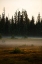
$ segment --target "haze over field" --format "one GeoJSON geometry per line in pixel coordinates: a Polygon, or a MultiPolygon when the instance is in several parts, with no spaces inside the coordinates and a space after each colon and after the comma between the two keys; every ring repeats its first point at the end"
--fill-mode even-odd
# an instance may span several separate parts
{"type": "Polygon", "coordinates": [[[22,46],[20,45],[27,46],[25,45],[30,46],[28,45],[33,46],[42,46],[42,38],[26,38],[28,39],[20,38],[14,39],[6,38],[2,38],[0,41],[0,45],[2,45],[7,46],[5,45],[12,46],[22,46]]]}
{"type": "Polygon", "coordinates": [[[9,17],[10,19],[13,14],[14,16],[15,11],[18,10],[24,9],[27,10],[29,18],[31,19],[32,15],[36,18],[34,19],[37,19],[37,16],[40,11],[41,16],[42,18],[42,0],[0,0],[0,14],[2,14],[3,10],[4,6],[5,8],[5,12],[7,17],[9,13],[9,17]]]}

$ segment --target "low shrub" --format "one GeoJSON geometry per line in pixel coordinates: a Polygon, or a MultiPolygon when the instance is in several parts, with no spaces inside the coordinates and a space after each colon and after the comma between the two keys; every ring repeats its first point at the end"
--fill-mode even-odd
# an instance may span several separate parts
{"type": "Polygon", "coordinates": [[[12,40],[14,37],[14,35],[12,35],[11,38],[12,40]]]}
{"type": "Polygon", "coordinates": [[[1,40],[2,36],[0,33],[0,38],[1,40]]]}
{"type": "Polygon", "coordinates": [[[16,54],[22,53],[22,52],[19,48],[15,48],[11,53],[16,54]]]}

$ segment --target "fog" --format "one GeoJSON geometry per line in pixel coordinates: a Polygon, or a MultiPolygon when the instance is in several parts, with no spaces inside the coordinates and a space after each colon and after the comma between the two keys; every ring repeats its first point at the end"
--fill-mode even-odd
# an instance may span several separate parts
{"type": "Polygon", "coordinates": [[[42,38],[17,38],[13,39],[9,38],[4,38],[0,39],[0,47],[1,45],[6,46],[4,45],[9,46],[16,46],[27,45],[31,45],[38,46],[42,46],[42,38]]]}

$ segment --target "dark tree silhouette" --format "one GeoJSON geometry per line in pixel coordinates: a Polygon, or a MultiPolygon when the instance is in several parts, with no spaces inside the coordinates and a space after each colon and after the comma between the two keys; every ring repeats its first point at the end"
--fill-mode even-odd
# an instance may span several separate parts
{"type": "Polygon", "coordinates": [[[0,28],[1,26],[0,30],[2,35],[4,34],[5,28],[5,19],[3,15],[0,22],[0,28]]]}
{"type": "Polygon", "coordinates": [[[10,28],[12,29],[10,29],[12,36],[14,33],[14,22],[13,17],[12,15],[11,23],[11,27],[10,28]]]}
{"type": "Polygon", "coordinates": [[[40,36],[41,36],[41,25],[40,18],[40,14],[38,14],[36,26],[37,35],[40,36]]]}
{"type": "Polygon", "coordinates": [[[5,35],[9,35],[10,33],[10,20],[9,22],[8,17],[6,17],[5,28],[5,35]]]}
{"type": "Polygon", "coordinates": [[[10,22],[10,19],[9,21],[7,16],[6,19],[3,13],[1,18],[1,14],[0,17],[0,34],[2,34],[2,36],[8,36],[12,35],[15,36],[13,35],[18,36],[27,36],[25,37],[30,36],[42,36],[42,19],[40,17],[40,12],[38,15],[36,25],[35,22],[34,17],[33,15],[31,21],[28,17],[27,11],[26,10],[22,10],[22,12],[20,11],[16,12],[18,11],[15,12],[14,17],[13,19],[13,15],[10,22]]]}

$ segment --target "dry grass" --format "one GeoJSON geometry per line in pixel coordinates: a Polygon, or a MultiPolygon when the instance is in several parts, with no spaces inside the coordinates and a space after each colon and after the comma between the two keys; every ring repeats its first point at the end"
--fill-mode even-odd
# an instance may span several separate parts
{"type": "Polygon", "coordinates": [[[0,64],[42,64],[42,46],[20,46],[18,47],[0,47],[0,64]],[[14,53],[16,54],[12,53],[10,52],[12,52],[16,49],[14,48],[18,48],[19,50],[23,52],[24,53],[16,53],[18,54],[14,53]]]}

